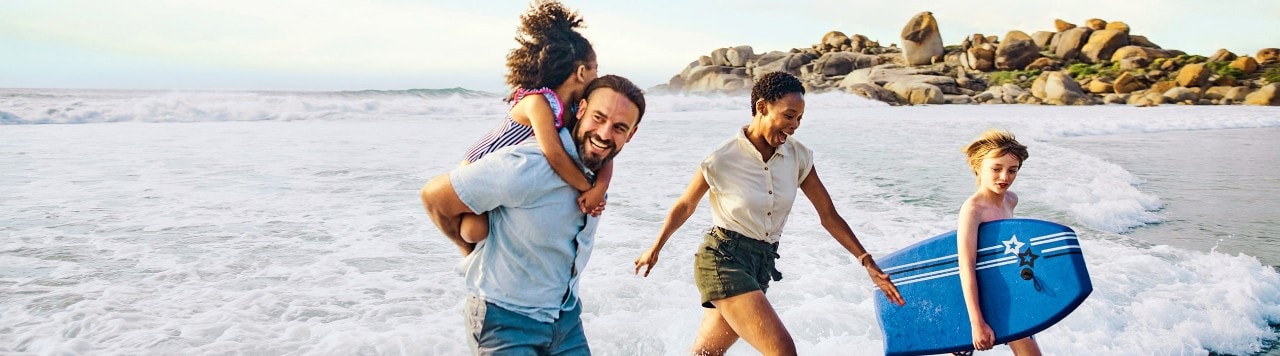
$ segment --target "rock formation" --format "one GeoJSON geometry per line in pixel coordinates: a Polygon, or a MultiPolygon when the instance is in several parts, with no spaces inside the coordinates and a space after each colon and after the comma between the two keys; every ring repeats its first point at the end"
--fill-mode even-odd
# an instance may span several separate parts
{"type": "Polygon", "coordinates": [[[1164,104],[1277,105],[1280,83],[1280,48],[1262,48],[1253,56],[1240,56],[1224,48],[1206,57],[1160,47],[1122,22],[1088,18],[1081,27],[1060,19],[1053,22],[1053,29],[1031,32],[1012,30],[1001,37],[978,34],[965,35],[957,46],[944,47],[937,19],[929,12],[921,12],[907,21],[901,33],[902,49],[893,44],[885,47],[863,35],[830,30],[811,46],[756,54],[751,46],[717,48],[693,61],[665,84],[650,88],[650,92],[701,93],[746,93],[760,75],[778,70],[797,76],[811,93],[838,90],[895,105],[942,104],[1038,104],[1061,105],[1125,104],[1151,107],[1164,104]]]}

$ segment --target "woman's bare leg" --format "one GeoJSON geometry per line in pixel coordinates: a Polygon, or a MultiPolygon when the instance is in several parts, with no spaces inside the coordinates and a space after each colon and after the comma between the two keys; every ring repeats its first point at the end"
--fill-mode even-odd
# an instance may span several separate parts
{"type": "Polygon", "coordinates": [[[793,339],[762,292],[758,290],[711,302],[716,306],[714,317],[710,311],[704,319],[695,350],[714,350],[718,347],[722,354],[739,336],[765,355],[781,355],[786,356],[797,355],[793,339]],[[732,334],[726,334],[722,328],[726,323],[732,334]],[[701,348],[704,344],[708,348],[701,348]]]}

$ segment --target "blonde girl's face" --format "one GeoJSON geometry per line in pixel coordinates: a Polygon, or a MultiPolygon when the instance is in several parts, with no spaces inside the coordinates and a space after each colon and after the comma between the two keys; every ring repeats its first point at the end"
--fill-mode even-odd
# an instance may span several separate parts
{"type": "Polygon", "coordinates": [[[994,158],[995,152],[982,160],[981,164],[978,171],[980,189],[989,191],[999,194],[1004,194],[1011,186],[1015,180],[1020,167],[1021,162],[1012,154],[1005,154],[994,158]]]}

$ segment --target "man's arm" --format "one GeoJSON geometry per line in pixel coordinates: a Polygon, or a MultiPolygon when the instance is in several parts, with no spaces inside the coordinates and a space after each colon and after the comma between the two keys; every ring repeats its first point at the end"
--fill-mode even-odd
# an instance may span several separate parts
{"type": "Polygon", "coordinates": [[[425,210],[440,231],[457,246],[464,256],[468,255],[475,249],[475,244],[464,241],[460,233],[460,226],[462,214],[472,212],[468,205],[464,204],[455,191],[447,173],[432,179],[421,189],[420,194],[425,210]]]}

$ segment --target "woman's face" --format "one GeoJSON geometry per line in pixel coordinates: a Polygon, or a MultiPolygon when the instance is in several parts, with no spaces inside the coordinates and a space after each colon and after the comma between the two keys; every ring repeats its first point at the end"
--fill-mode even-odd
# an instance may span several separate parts
{"type": "Polygon", "coordinates": [[[1014,181],[1020,168],[1020,163],[1014,155],[1010,154],[1005,154],[998,157],[992,157],[994,153],[984,158],[979,169],[979,182],[981,189],[988,190],[994,193],[1003,194],[1007,191],[1014,181]]]}
{"type": "Polygon", "coordinates": [[[789,136],[795,133],[799,126],[804,112],[805,104],[802,93],[794,92],[785,95],[781,98],[771,102],[765,101],[762,108],[757,108],[757,112],[761,115],[765,139],[768,144],[773,147],[778,147],[785,143],[789,136]]]}

